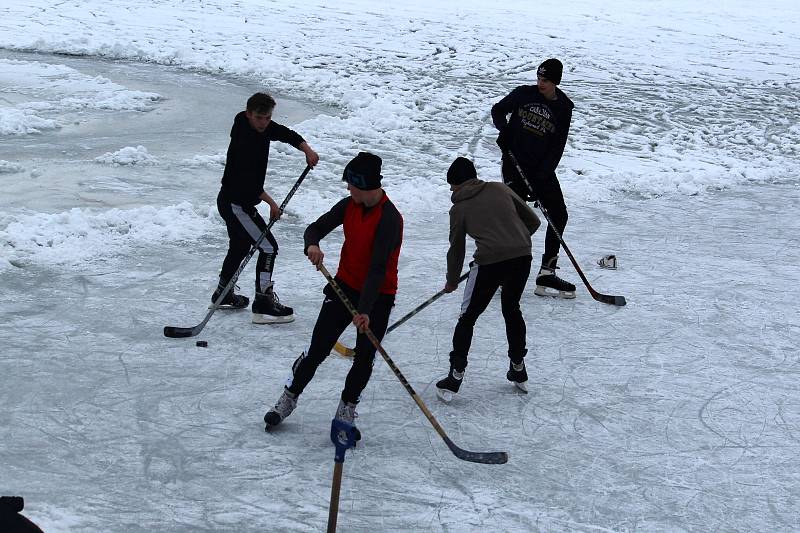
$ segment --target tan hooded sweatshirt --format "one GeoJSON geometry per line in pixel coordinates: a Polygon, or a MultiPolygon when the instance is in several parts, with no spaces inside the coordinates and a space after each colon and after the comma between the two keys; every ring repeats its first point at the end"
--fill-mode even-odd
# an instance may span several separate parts
{"type": "Polygon", "coordinates": [[[457,286],[464,262],[466,234],[472,237],[477,245],[473,260],[479,265],[487,265],[514,258],[531,255],[531,235],[540,227],[540,220],[531,208],[505,184],[497,182],[485,182],[479,179],[471,179],[456,187],[451,196],[453,205],[450,210],[450,247],[447,254],[447,282],[457,286]]]}

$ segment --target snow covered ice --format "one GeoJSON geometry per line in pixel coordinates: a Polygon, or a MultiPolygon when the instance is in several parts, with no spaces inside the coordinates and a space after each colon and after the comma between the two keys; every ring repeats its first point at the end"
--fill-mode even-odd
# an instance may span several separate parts
{"type": "MultiPolygon", "coordinates": [[[[571,217],[564,237],[596,290],[627,297],[624,309],[594,302],[562,253],[560,275],[578,285],[576,301],[553,301],[525,293],[522,303],[528,327],[529,395],[521,395],[506,381],[507,357],[499,303],[480,317],[462,390],[449,406],[435,399],[434,383],[444,376],[461,293],[447,295],[385,338],[385,348],[454,441],[470,451],[508,450],[508,465],[477,465],[456,460],[380,357],[358,409],[363,441],[346,458],[338,523],[342,531],[793,531],[800,522],[800,316],[797,311],[800,143],[800,8],[793,2],[744,3],[646,2],[403,2],[388,9],[362,0],[296,5],[289,2],[74,1],[6,0],[0,8],[0,386],[0,493],[25,496],[25,514],[46,531],[320,531],[326,524],[334,451],[328,433],[349,362],[333,355],[320,369],[293,413],[273,434],[263,432],[262,416],[279,395],[293,360],[307,347],[325,282],[301,254],[304,227],[344,194],[342,166],[361,149],[383,156],[386,190],[406,219],[395,320],[443,287],[450,201],[444,173],[457,154],[472,158],[484,180],[501,179],[489,107],[516,85],[533,82],[539,61],[558,56],[566,64],[562,88],[577,104],[560,175],[571,217]],[[163,325],[190,326],[203,319],[224,253],[227,235],[214,203],[233,117],[255,90],[271,91],[278,101],[275,118],[300,132],[322,158],[274,228],[280,247],[275,288],[298,319],[273,328],[250,325],[249,312],[216,313],[200,337],[209,347],[161,335],[163,325]],[[601,269],[596,259],[615,253],[618,270],[601,269]]],[[[279,203],[305,167],[301,152],[273,145],[266,186],[279,203]]],[[[329,268],[335,267],[340,236],[322,241],[329,268]]],[[[243,294],[253,296],[252,264],[239,279],[243,294]]],[[[535,237],[535,261],[544,240],[542,229],[535,237]]]]}

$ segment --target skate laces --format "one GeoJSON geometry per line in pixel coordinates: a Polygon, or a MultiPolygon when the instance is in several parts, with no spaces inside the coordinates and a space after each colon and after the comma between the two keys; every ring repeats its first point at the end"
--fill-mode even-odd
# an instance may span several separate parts
{"type": "Polygon", "coordinates": [[[295,407],[297,402],[297,398],[291,396],[288,392],[284,391],[273,409],[283,417],[292,412],[295,407]]]}
{"type": "Polygon", "coordinates": [[[270,299],[274,307],[281,310],[285,309],[285,306],[281,303],[277,293],[273,290],[272,289],[268,291],[267,295],[270,299]]]}
{"type": "Polygon", "coordinates": [[[556,269],[560,268],[559,266],[551,267],[542,267],[541,270],[542,272],[536,278],[550,278],[554,281],[564,283],[566,283],[566,281],[559,277],[556,273],[556,269]]]}
{"type": "Polygon", "coordinates": [[[357,405],[355,404],[351,404],[342,401],[341,404],[337,410],[336,418],[345,421],[352,423],[358,416],[356,409],[357,405]]]}

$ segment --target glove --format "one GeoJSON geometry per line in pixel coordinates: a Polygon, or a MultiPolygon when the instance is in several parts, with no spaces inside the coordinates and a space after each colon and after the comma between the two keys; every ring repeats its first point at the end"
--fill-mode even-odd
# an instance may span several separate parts
{"type": "Polygon", "coordinates": [[[501,130],[496,140],[496,144],[500,147],[501,151],[505,153],[510,149],[510,145],[512,136],[508,127],[501,130]]]}

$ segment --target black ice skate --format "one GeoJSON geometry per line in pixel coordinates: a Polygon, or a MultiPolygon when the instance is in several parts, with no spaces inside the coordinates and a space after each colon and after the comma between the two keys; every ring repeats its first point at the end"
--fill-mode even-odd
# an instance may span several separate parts
{"type": "MultiPolygon", "coordinates": [[[[249,299],[245,296],[234,293],[234,290],[239,287],[234,286],[226,295],[218,307],[218,309],[242,309],[247,307],[249,303],[249,299]]],[[[224,288],[227,284],[219,286],[218,287],[213,294],[211,300],[212,303],[209,308],[213,307],[213,303],[218,299],[224,288]]]]}
{"type": "Polygon", "coordinates": [[[361,440],[361,434],[357,427],[355,427],[355,420],[358,416],[356,410],[357,404],[346,402],[340,399],[340,400],[334,419],[350,424],[355,429],[355,440],[357,441],[361,440]]]}
{"type": "Polygon", "coordinates": [[[266,425],[265,430],[266,431],[280,423],[293,412],[297,404],[297,396],[285,389],[274,407],[267,412],[264,417],[264,421],[266,425]]]}
{"type": "Polygon", "coordinates": [[[528,392],[527,384],[528,378],[524,361],[517,364],[511,362],[507,374],[507,379],[511,382],[524,393],[528,392]]]}
{"type": "Polygon", "coordinates": [[[463,381],[464,372],[459,372],[451,367],[447,377],[437,382],[436,387],[437,396],[446,403],[451,402],[455,394],[457,394],[463,381]]]}
{"type": "Polygon", "coordinates": [[[279,298],[271,287],[264,293],[257,292],[252,307],[252,322],[258,324],[272,324],[292,322],[294,320],[293,309],[280,303],[279,298]]]}
{"type": "Polygon", "coordinates": [[[554,256],[547,261],[543,259],[543,263],[536,278],[536,288],[533,293],[539,296],[546,296],[567,299],[571,299],[575,298],[575,286],[572,284],[558,277],[555,272],[557,265],[558,256],[554,256]]]}

